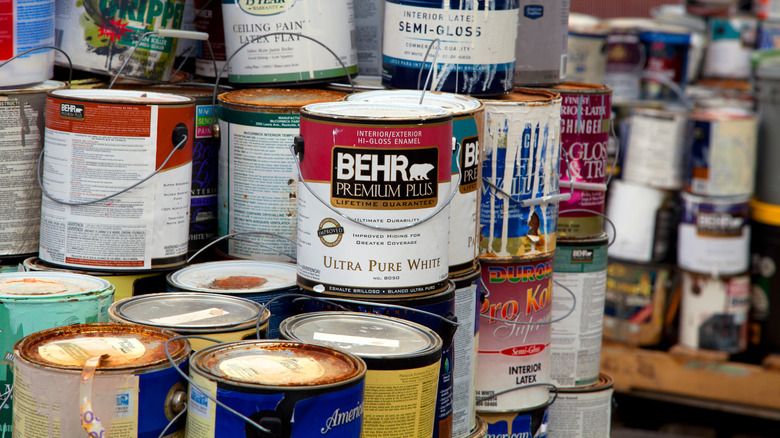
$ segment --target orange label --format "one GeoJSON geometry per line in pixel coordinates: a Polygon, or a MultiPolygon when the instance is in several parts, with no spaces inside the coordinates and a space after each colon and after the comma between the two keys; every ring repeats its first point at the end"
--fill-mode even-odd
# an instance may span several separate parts
{"type": "Polygon", "coordinates": [[[107,136],[150,137],[152,112],[152,107],[148,105],[140,105],[100,103],[77,100],[64,100],[48,96],[46,108],[46,128],[66,132],[94,135],[107,136]]]}

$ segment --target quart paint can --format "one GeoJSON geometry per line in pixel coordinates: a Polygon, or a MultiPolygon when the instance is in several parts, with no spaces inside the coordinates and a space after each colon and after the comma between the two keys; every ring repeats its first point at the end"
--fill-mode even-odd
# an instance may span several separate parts
{"type": "Polygon", "coordinates": [[[680,109],[643,107],[635,106],[631,110],[625,126],[624,140],[625,150],[623,155],[621,176],[623,180],[662,190],[681,190],[684,185],[684,153],[687,141],[688,125],[688,111],[680,109]]]}
{"type": "MultiPolygon", "coordinates": [[[[565,188],[569,182],[606,185],[607,179],[608,149],[611,121],[611,100],[612,90],[604,85],[567,82],[549,89],[560,94],[562,98],[561,115],[561,152],[559,169],[561,185],[565,188]]],[[[606,192],[575,188],[571,192],[571,198],[560,202],[558,215],[557,236],[565,238],[581,238],[595,237],[602,233],[603,218],[596,213],[603,214],[606,200],[606,192]],[[589,212],[578,211],[568,212],[570,210],[589,210],[589,212]]]]}
{"type": "Polygon", "coordinates": [[[550,405],[548,416],[549,420],[547,437],[552,438],[566,438],[570,437],[593,438],[610,437],[611,432],[614,378],[602,373],[598,377],[598,381],[592,385],[585,387],[559,389],[555,402],[550,405]]]}
{"type": "Polygon", "coordinates": [[[306,104],[340,100],[345,94],[334,91],[309,89],[269,89],[238,90],[222,94],[218,98],[217,115],[220,121],[220,145],[218,157],[218,171],[219,235],[224,236],[231,233],[254,232],[265,232],[270,234],[241,236],[240,240],[231,238],[221,249],[230,257],[276,261],[294,261],[296,254],[298,178],[294,156],[290,153],[289,146],[299,131],[299,109],[306,104]]]}
{"type": "Polygon", "coordinates": [[[749,313],[749,349],[755,348],[761,352],[779,353],[780,349],[780,319],[774,317],[780,313],[780,287],[778,269],[780,262],[780,207],[760,202],[754,199],[750,201],[751,213],[751,251],[752,255],[751,272],[751,301],[749,313]]]}
{"type": "Polygon", "coordinates": [[[120,271],[139,271],[170,268],[185,264],[188,244],[191,174],[195,111],[193,98],[162,93],[96,89],[92,90],[55,90],[48,93],[42,186],[45,190],[42,201],[39,257],[48,263],[82,269],[120,271]],[[128,192],[121,192],[151,175],[155,175],[128,192]],[[97,201],[86,205],[68,205],[63,203],[80,203],[97,201]]]}
{"type": "Polygon", "coordinates": [[[494,438],[518,438],[547,437],[550,404],[546,404],[535,408],[513,412],[487,412],[479,411],[478,415],[484,422],[487,426],[487,432],[485,437],[494,438]]]}
{"type": "Polygon", "coordinates": [[[354,0],[355,42],[357,57],[358,75],[373,77],[381,81],[382,67],[382,53],[384,10],[384,0],[354,0]]]}
{"type": "Polygon", "coordinates": [[[231,83],[278,86],[322,82],[357,74],[358,70],[355,42],[354,0],[330,0],[326,8],[319,0],[256,2],[250,0],[228,0],[221,3],[226,52],[228,58],[238,53],[231,61],[229,79],[231,83]],[[296,33],[318,40],[320,44],[308,38],[302,38],[296,33]],[[346,66],[345,70],[339,60],[346,66]],[[335,53],[338,59],[329,50],[335,53]]]}
{"type": "Polygon", "coordinates": [[[24,337],[46,329],[69,325],[108,321],[108,308],[113,299],[114,289],[107,281],[89,276],[64,273],[15,273],[10,272],[0,274],[0,390],[0,401],[10,397],[0,412],[0,432],[10,434],[12,430],[12,409],[14,402],[10,390],[13,385],[13,376],[12,372],[14,344],[24,337]]]}
{"type": "Polygon", "coordinates": [[[674,285],[674,266],[649,263],[632,263],[610,258],[607,268],[607,284],[604,310],[603,339],[638,346],[648,346],[657,345],[661,340],[668,297],[672,293],[674,285]]]}
{"type": "MultiPolygon", "coordinates": [[[[682,26],[656,24],[653,28],[640,32],[639,37],[645,48],[646,58],[644,73],[665,78],[665,80],[673,83],[684,89],[688,81],[689,60],[692,43],[692,33],[682,26]]],[[[679,97],[675,91],[659,79],[643,77],[641,84],[641,95],[642,99],[661,100],[677,100],[679,97]]]]}
{"type": "Polygon", "coordinates": [[[593,16],[593,21],[577,18],[580,14],[570,14],[568,27],[566,69],[565,79],[570,82],[575,82],[597,84],[604,84],[607,64],[607,37],[609,32],[605,25],[598,19],[593,16]]]}
{"type": "Polygon", "coordinates": [[[678,230],[677,263],[680,268],[694,272],[716,276],[741,274],[749,270],[750,252],[749,197],[703,197],[681,192],[682,212],[678,230]]]}
{"type": "MultiPolygon", "coordinates": [[[[223,342],[229,342],[252,339],[263,339],[267,338],[270,313],[269,309],[264,309],[261,316],[260,306],[256,302],[241,298],[208,293],[155,293],[123,299],[112,304],[108,310],[111,322],[149,326],[172,331],[181,335],[194,335],[207,337],[223,342]]],[[[194,351],[210,346],[213,342],[195,338],[188,339],[194,351]]]]}
{"type": "Polygon", "coordinates": [[[453,377],[453,421],[452,438],[468,438],[479,429],[479,420],[476,415],[476,394],[475,389],[476,369],[479,341],[479,313],[482,303],[479,282],[481,275],[481,266],[477,265],[476,269],[472,272],[458,276],[450,276],[450,280],[455,284],[455,315],[460,325],[456,331],[453,341],[454,360],[453,377]]]}
{"type": "Polygon", "coordinates": [[[383,66],[382,79],[384,85],[390,88],[422,89],[425,79],[431,73],[430,90],[481,96],[501,95],[512,91],[516,57],[515,52],[519,13],[518,2],[503,0],[484,2],[464,2],[456,0],[384,0],[383,66]],[[424,59],[430,46],[429,58],[424,59]]]}
{"type": "Polygon", "coordinates": [[[484,104],[475,98],[448,93],[428,92],[413,90],[389,90],[350,94],[344,100],[359,102],[418,104],[422,96],[424,105],[440,107],[453,113],[453,134],[456,143],[452,158],[452,181],[459,181],[458,189],[451,201],[450,208],[451,212],[458,212],[450,214],[449,261],[449,275],[456,275],[474,271],[478,254],[477,235],[478,190],[481,180],[481,140],[484,128],[484,104]]]}
{"type": "Polygon", "coordinates": [[[682,270],[682,295],[680,307],[680,322],[679,341],[681,345],[694,349],[704,349],[722,351],[733,354],[746,351],[747,346],[748,322],[748,314],[750,303],[750,274],[713,277],[709,275],[697,274],[682,270]]]}
{"type": "MultiPolygon", "coordinates": [[[[437,385],[441,359],[442,340],[434,331],[416,323],[388,316],[351,312],[315,312],[287,318],[280,326],[281,337],[350,352],[364,360],[367,366],[365,382],[365,397],[362,438],[386,438],[395,437],[430,438],[434,429],[437,385]]],[[[443,433],[448,431],[440,428],[443,433]]]]}
{"type": "Polygon", "coordinates": [[[480,311],[480,326],[479,347],[476,369],[477,412],[496,412],[519,411],[547,404],[550,384],[551,332],[550,318],[553,287],[553,251],[533,258],[499,262],[481,258],[481,286],[484,293],[484,299],[480,311]]]}
{"type": "MultiPolygon", "coordinates": [[[[61,0],[56,11],[55,45],[68,54],[75,69],[105,75],[114,76],[130,54],[139,38],[149,31],[170,30],[181,30],[185,0],[155,0],[128,3],[61,0]]],[[[141,41],[122,71],[121,76],[141,80],[167,82],[172,76],[177,39],[154,34],[148,36],[141,41]]],[[[69,64],[65,56],[58,52],[55,58],[56,64],[67,68],[69,64]]]]}
{"type": "MultiPolygon", "coordinates": [[[[104,432],[106,436],[129,436],[141,438],[157,437],[183,408],[187,390],[186,383],[175,368],[186,370],[190,347],[185,339],[170,341],[168,349],[173,362],[167,360],[165,344],[176,335],[164,330],[121,324],[96,323],[70,326],[46,330],[25,337],[16,344],[14,350],[14,386],[15,404],[13,426],[14,436],[34,438],[64,436],[83,436],[89,431],[96,434],[104,432]]],[[[180,436],[183,424],[178,422],[172,425],[166,437],[180,436]]]]}
{"type": "Polygon", "coordinates": [[[225,40],[224,24],[222,14],[222,3],[209,0],[193,0],[195,17],[194,23],[196,31],[209,33],[209,43],[198,41],[198,49],[195,64],[195,72],[197,76],[214,79],[220,70],[224,71],[220,78],[228,78],[229,66],[225,68],[227,58],[225,40]]]}
{"type": "Polygon", "coordinates": [[[554,257],[553,274],[555,281],[553,288],[554,301],[552,306],[551,315],[553,320],[560,320],[551,325],[551,382],[559,388],[588,386],[596,382],[599,376],[600,359],[606,294],[608,257],[607,252],[608,236],[604,235],[590,239],[563,240],[559,239],[554,257]],[[562,289],[566,287],[571,294],[562,289]],[[573,312],[566,316],[572,308],[573,312]]]}
{"type": "Polygon", "coordinates": [[[750,79],[752,73],[751,58],[756,42],[758,27],[758,20],[754,17],[743,15],[733,15],[728,17],[711,17],[708,22],[709,42],[707,46],[702,65],[701,76],[705,78],[717,78],[750,79]]]}
{"type": "Polygon", "coordinates": [[[388,295],[404,296],[419,295],[446,288],[448,276],[448,241],[452,167],[451,162],[454,143],[451,112],[437,107],[386,103],[336,102],[307,105],[301,108],[301,136],[296,145],[304,185],[299,189],[298,256],[298,283],[303,289],[340,294],[375,296],[388,295]]]}
{"type": "Polygon", "coordinates": [[[554,250],[558,216],[558,203],[549,201],[549,197],[559,194],[559,172],[562,100],[559,94],[546,90],[517,88],[515,92],[499,99],[482,100],[485,104],[486,124],[482,169],[483,181],[480,202],[480,256],[494,258],[531,257],[554,250]],[[523,206],[521,202],[542,202],[523,206]]]}
{"type": "Polygon", "coordinates": [[[780,56],[768,56],[759,60],[755,69],[755,89],[758,120],[758,136],[757,140],[755,180],[755,197],[758,201],[774,205],[780,205],[780,172],[776,172],[773,165],[780,157],[780,152],[774,146],[780,137],[780,127],[776,122],[780,117],[780,56]]]}
{"type": "Polygon", "coordinates": [[[277,298],[283,295],[293,293],[301,293],[295,282],[296,269],[295,265],[281,262],[269,262],[242,260],[232,261],[219,261],[195,264],[170,273],[167,278],[170,291],[187,292],[195,292],[235,296],[247,299],[263,304],[275,300],[266,306],[271,312],[268,333],[269,338],[278,338],[278,325],[281,321],[295,313],[295,306],[290,298],[277,298]]]}
{"type": "Polygon", "coordinates": [[[750,196],[754,191],[757,147],[758,119],[753,112],[736,108],[732,109],[718,109],[695,111],[691,113],[685,159],[685,190],[696,195],[707,196],[750,196]]]}
{"type": "MultiPolygon", "coordinates": [[[[55,41],[55,1],[18,0],[3,4],[2,48],[0,48],[0,64],[28,50],[44,46],[52,46],[55,41]]],[[[45,81],[53,77],[54,57],[54,50],[44,50],[34,51],[15,59],[0,69],[0,88],[23,88],[29,85],[45,81]]]]}
{"type": "Polygon", "coordinates": [[[562,83],[566,77],[567,67],[567,47],[570,1],[568,0],[541,3],[533,0],[519,0],[519,16],[515,49],[515,61],[514,86],[532,86],[553,85],[562,83]]]}
{"type": "MultiPolygon", "coordinates": [[[[45,108],[47,91],[64,88],[67,84],[56,81],[46,81],[37,85],[25,88],[0,90],[0,120],[4,120],[0,128],[0,151],[3,157],[3,183],[0,187],[0,195],[5,207],[0,213],[0,260],[9,263],[15,263],[38,252],[41,199],[40,191],[37,186],[36,174],[38,158],[43,145],[45,128],[45,108]]],[[[7,71],[3,67],[0,71],[2,77],[14,77],[7,71]]]]}

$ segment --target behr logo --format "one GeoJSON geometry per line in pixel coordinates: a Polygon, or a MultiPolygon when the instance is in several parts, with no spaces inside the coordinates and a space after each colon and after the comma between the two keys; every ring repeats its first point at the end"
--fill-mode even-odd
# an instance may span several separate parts
{"type": "Polygon", "coordinates": [[[593,262],[593,258],[594,252],[590,249],[573,249],[572,252],[571,261],[574,263],[586,263],[593,262]]]}
{"type": "Polygon", "coordinates": [[[84,111],[85,107],[82,105],[72,104],[66,103],[62,103],[60,111],[61,117],[68,118],[83,120],[84,118],[84,111]]]}
{"type": "Polygon", "coordinates": [[[339,244],[342,239],[344,233],[344,229],[335,219],[329,218],[325,218],[320,222],[317,233],[317,236],[326,247],[334,247],[339,244]]]}

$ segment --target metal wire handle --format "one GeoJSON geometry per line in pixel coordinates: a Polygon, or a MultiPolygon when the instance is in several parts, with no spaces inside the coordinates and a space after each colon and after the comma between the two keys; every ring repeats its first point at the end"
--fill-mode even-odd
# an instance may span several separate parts
{"type": "Polygon", "coordinates": [[[422,92],[418,104],[422,105],[423,99],[430,80],[431,78],[435,63],[437,59],[441,44],[441,40],[439,38],[435,38],[428,47],[425,54],[418,74],[417,89],[421,89],[420,87],[420,83],[426,60],[434,43],[438,43],[434,57],[431,63],[431,67],[426,78],[425,84],[422,88],[422,92]]]}
{"type": "Polygon", "coordinates": [[[554,403],[557,398],[559,392],[559,388],[555,385],[551,383],[535,383],[532,384],[516,387],[503,390],[486,397],[476,399],[476,404],[478,404],[504,394],[518,390],[522,389],[545,386],[552,390],[554,395],[551,397],[548,396],[548,401],[544,404],[531,408],[527,409],[528,411],[532,410],[546,406],[548,407],[554,403]]]}
{"type": "Polygon", "coordinates": [[[609,241],[607,246],[610,247],[614,244],[616,240],[617,230],[615,225],[613,221],[609,217],[602,213],[592,210],[579,208],[577,209],[570,209],[559,213],[582,212],[594,214],[601,217],[608,222],[612,230],[613,234],[611,241],[609,241]]]}
{"type": "Polygon", "coordinates": [[[171,420],[161,432],[158,438],[164,438],[166,433],[170,427],[174,424],[186,413],[187,413],[188,407],[187,403],[185,402],[181,404],[183,404],[183,409],[178,413],[171,420]]]}
{"type": "Polygon", "coordinates": [[[57,47],[53,46],[42,46],[30,49],[23,52],[1,63],[0,64],[0,68],[13,61],[23,56],[32,52],[43,50],[55,50],[63,54],[67,60],[69,65],[69,70],[68,85],[72,81],[73,71],[73,65],[71,60],[68,54],[63,50],[57,47]]]}
{"type": "Polygon", "coordinates": [[[0,396],[3,396],[2,401],[2,403],[0,403],[0,411],[6,405],[8,401],[12,398],[14,385],[12,384],[6,392],[2,394],[0,394],[0,396]]]}
{"type": "MultiPolygon", "coordinates": [[[[577,299],[574,293],[567,287],[553,280],[553,283],[567,291],[571,296],[573,301],[571,307],[566,314],[554,320],[534,322],[526,322],[514,320],[508,320],[480,313],[480,317],[481,317],[500,322],[517,325],[546,325],[555,323],[563,320],[570,316],[574,311],[576,307],[577,299]]],[[[488,293],[484,296],[486,297],[490,296],[490,291],[486,286],[481,276],[479,280],[481,287],[488,293]]],[[[517,317],[519,318],[520,312],[518,311],[517,317]]],[[[551,295],[552,291],[550,291],[551,295]]]]}

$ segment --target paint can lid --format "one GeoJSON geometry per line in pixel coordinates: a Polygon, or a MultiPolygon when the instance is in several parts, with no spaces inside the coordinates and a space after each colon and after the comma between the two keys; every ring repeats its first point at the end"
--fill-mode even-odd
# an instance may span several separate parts
{"type": "Polygon", "coordinates": [[[0,299],[28,299],[71,296],[89,294],[105,291],[113,291],[113,286],[106,280],[92,276],[62,272],[16,272],[0,274],[0,299]]]}
{"type": "Polygon", "coordinates": [[[268,88],[255,88],[232,91],[218,95],[219,103],[258,109],[262,108],[275,109],[297,109],[304,105],[323,102],[328,102],[339,101],[344,97],[345,93],[333,90],[311,89],[290,89],[268,88]]]}
{"type": "Polygon", "coordinates": [[[28,94],[45,92],[49,90],[61,89],[66,87],[66,84],[63,82],[51,80],[47,80],[42,82],[22,88],[4,88],[0,89],[0,95],[19,94],[28,94]]]}
{"type": "Polygon", "coordinates": [[[320,103],[308,105],[301,108],[301,115],[320,118],[355,120],[390,123],[427,121],[433,123],[439,121],[451,120],[453,114],[448,110],[433,106],[419,105],[415,104],[391,103],[357,102],[341,101],[340,102],[320,103]]]}
{"type": "Polygon", "coordinates": [[[765,224],[776,226],[780,226],[780,206],[770,204],[759,201],[755,199],[751,199],[750,202],[751,217],[754,221],[765,224]]]}
{"type": "Polygon", "coordinates": [[[201,349],[193,355],[190,362],[192,371],[220,381],[227,382],[240,386],[250,386],[297,387],[310,388],[314,385],[323,385],[334,384],[360,378],[365,375],[366,365],[362,360],[354,355],[324,346],[306,344],[298,342],[270,340],[244,341],[219,344],[201,349]]]}
{"type": "Polygon", "coordinates": [[[387,90],[369,91],[352,94],[345,97],[345,101],[358,102],[387,103],[395,103],[418,104],[422,95],[423,99],[422,105],[439,107],[452,112],[454,116],[473,113],[483,107],[482,102],[475,98],[463,95],[450,93],[427,91],[423,95],[421,90],[409,90],[396,89],[392,90],[387,90]]]}
{"type": "MultiPolygon", "coordinates": [[[[159,293],[136,296],[123,299],[112,304],[109,310],[111,315],[123,321],[175,330],[182,329],[225,328],[245,325],[256,321],[260,313],[260,306],[253,301],[236,297],[193,292],[182,293],[159,293]]],[[[267,320],[270,316],[270,311],[266,308],[263,317],[267,320]]]]}
{"type": "MultiPolygon", "coordinates": [[[[378,90],[386,90],[387,88],[382,85],[382,80],[381,76],[365,76],[361,75],[352,79],[352,83],[356,92],[378,90]]],[[[338,83],[331,83],[327,85],[328,89],[344,92],[351,93],[353,92],[353,86],[348,82],[340,82],[338,83]]]]}
{"type": "Polygon", "coordinates": [[[565,83],[547,87],[548,89],[554,92],[562,94],[574,94],[597,95],[601,95],[612,94],[612,89],[606,85],[576,82],[563,82],[565,83]]]}
{"type": "Polygon", "coordinates": [[[167,277],[168,284],[178,290],[213,293],[230,294],[255,294],[261,292],[267,292],[291,288],[296,285],[296,266],[290,263],[243,260],[221,261],[195,264],[170,273],[167,277]]]}
{"type": "Polygon", "coordinates": [[[148,104],[188,104],[193,102],[192,98],[171,94],[146,91],[105,89],[63,89],[59,90],[50,91],[49,95],[56,98],[73,99],[100,102],[139,104],[143,105],[148,104]]]}

